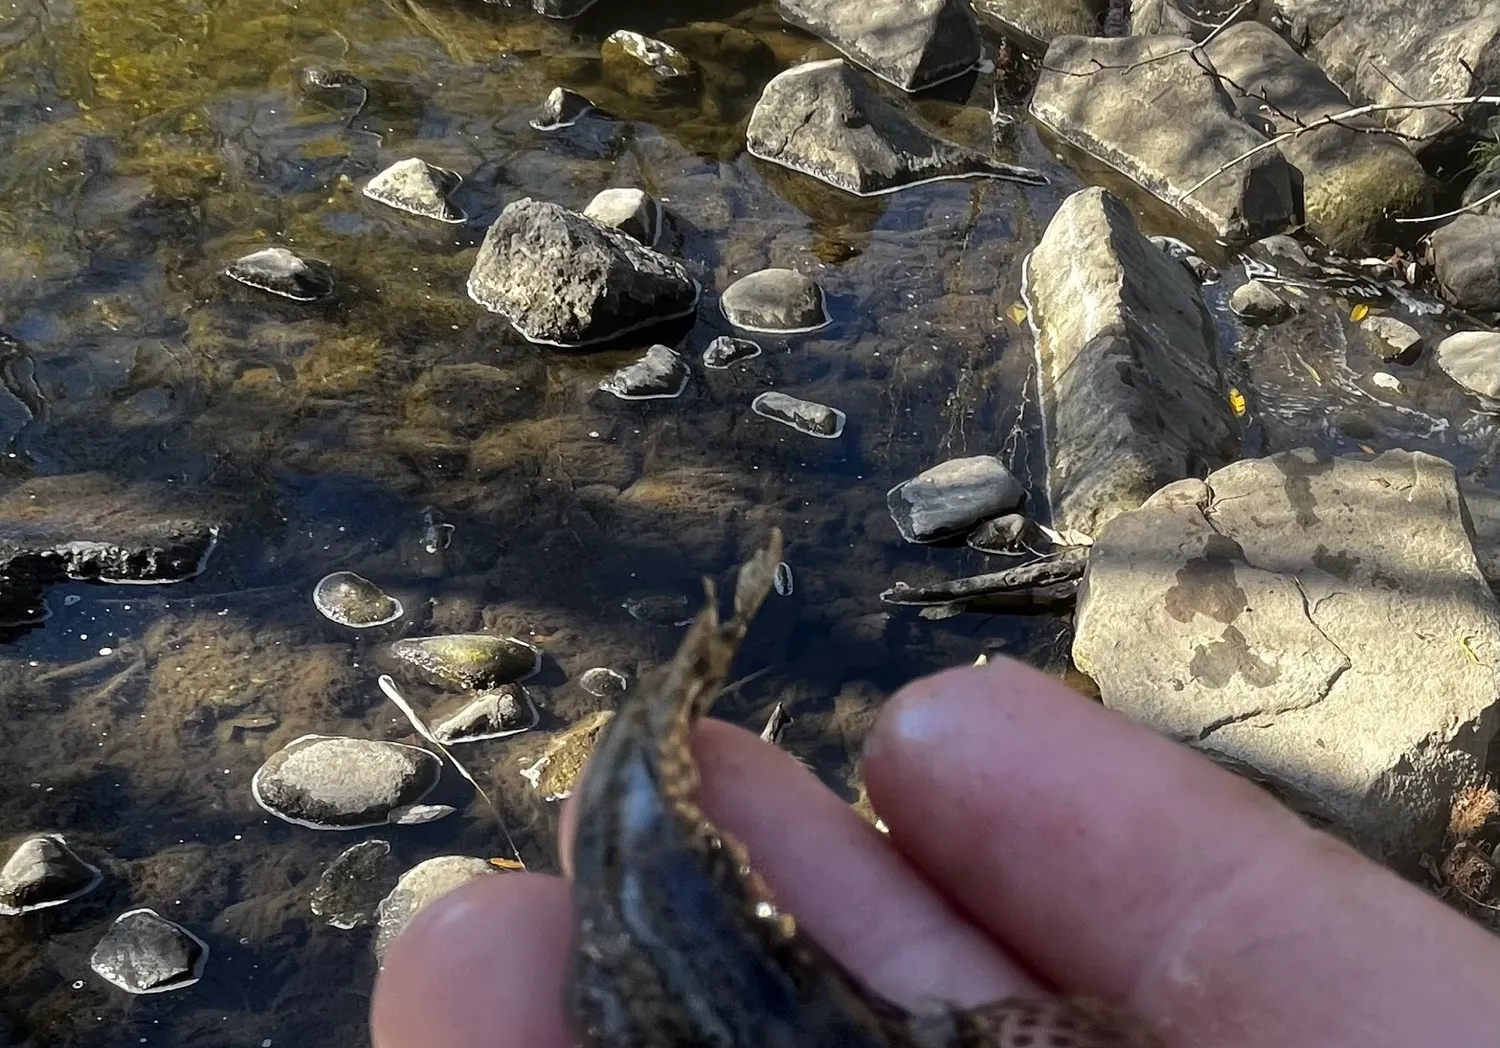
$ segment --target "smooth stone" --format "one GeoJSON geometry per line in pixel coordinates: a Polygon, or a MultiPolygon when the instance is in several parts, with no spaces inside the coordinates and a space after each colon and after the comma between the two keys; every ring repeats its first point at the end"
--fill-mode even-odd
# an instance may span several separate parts
{"type": "Polygon", "coordinates": [[[1414,363],[1421,351],[1422,337],[1418,331],[1401,320],[1386,316],[1369,316],[1358,325],[1368,336],[1373,348],[1383,361],[1410,364],[1414,363]]]}
{"type": "Polygon", "coordinates": [[[949,460],[891,488],[887,494],[888,510],[904,540],[914,543],[934,542],[968,532],[978,522],[1015,509],[1025,499],[1024,487],[995,456],[974,456],[949,460]]]}
{"type": "Polygon", "coordinates": [[[311,894],[310,907],[313,914],[321,917],[334,928],[349,930],[372,922],[379,903],[392,886],[384,882],[395,880],[390,858],[391,846],[386,840],[370,839],[351,846],[339,855],[325,868],[311,894]]]}
{"type": "Polygon", "coordinates": [[[841,0],[780,0],[779,7],[783,20],[824,39],[856,63],[905,92],[918,92],[964,75],[974,69],[982,56],[979,28],[967,0],[861,0],[856,4],[841,0]]]}
{"type": "Polygon", "coordinates": [[[573,126],[584,116],[596,108],[591,100],[576,92],[557,86],[539,106],[535,115],[530,121],[530,126],[537,131],[556,131],[573,126]]]}
{"type": "Polygon", "coordinates": [[[688,365],[682,357],[669,347],[658,344],[651,346],[641,360],[621,368],[599,382],[598,389],[623,400],[671,399],[680,396],[686,387],[690,376],[688,365]]]}
{"type": "Polygon", "coordinates": [[[642,190],[631,188],[612,188],[599,192],[584,209],[583,214],[604,225],[621,230],[645,246],[654,247],[659,238],[663,223],[663,210],[660,203],[642,190]]]}
{"type": "Polygon", "coordinates": [[[138,995],[166,992],[185,988],[199,981],[209,953],[207,944],[187,929],[147,908],[137,908],[121,914],[92,952],[89,965],[96,974],[125,992],[138,995]]]}
{"type": "Polygon", "coordinates": [[[309,302],[328,297],[334,290],[333,274],[325,262],[304,260],[285,248],[271,246],[233,261],[224,271],[227,276],[244,285],[295,301],[309,302]]]}
{"type": "Polygon", "coordinates": [[[628,689],[629,683],[627,678],[617,671],[606,667],[596,667],[585,671],[578,679],[580,687],[589,694],[599,698],[607,698],[623,695],[628,689]]]}
{"type": "Polygon", "coordinates": [[[547,345],[576,347],[609,341],[629,332],[694,312],[700,288],[680,262],[646,247],[627,234],[557,205],[524,198],[508,205],[487,232],[467,281],[468,293],[480,305],[503,316],[529,341],[547,345]]]}
{"type": "Polygon", "coordinates": [[[1436,364],[1456,382],[1470,392],[1477,395],[1491,407],[1500,405],[1500,333],[1477,331],[1457,332],[1443,339],[1436,348],[1436,364]]]}
{"type": "Polygon", "coordinates": [[[439,781],[442,763],[429,751],[413,746],[383,741],[309,734],[298,738],[266,760],[252,778],[252,796],[261,807],[285,821],[319,830],[355,829],[388,824],[392,811],[420,801],[439,781]]]}
{"type": "Polygon", "coordinates": [[[936,180],[984,177],[1007,179],[1034,185],[1048,184],[1045,176],[1034,170],[998,162],[978,152],[931,135],[879,96],[856,69],[840,58],[797,65],[781,73],[768,82],[751,115],[747,131],[747,150],[755,157],[797,171],[859,196],[873,196],[936,180]]]}
{"type": "Polygon", "coordinates": [[[507,737],[530,729],[538,723],[539,714],[526,689],[518,684],[509,684],[483,692],[468,699],[458,711],[434,724],[431,732],[442,743],[451,745],[507,737]]]}
{"type": "Polygon", "coordinates": [[[79,858],[60,835],[48,834],[29,838],[18,845],[0,871],[0,916],[14,916],[67,903],[89,893],[103,880],[100,870],[79,858]]]}
{"type": "Polygon", "coordinates": [[[791,427],[807,435],[823,439],[835,439],[842,434],[846,419],[844,412],[822,404],[805,400],[777,391],[761,393],[752,402],[752,412],[791,427]]]}
{"type": "Polygon", "coordinates": [[[411,214],[448,223],[462,223],[468,216],[446,198],[462,184],[462,179],[456,172],[429,164],[420,158],[413,157],[395,163],[371,178],[363,189],[363,194],[372,200],[411,214]]]}
{"type": "Polygon", "coordinates": [[[819,330],[830,323],[822,287],[810,278],[794,270],[774,268],[752,273],[737,280],[722,293],[720,305],[725,317],[736,327],[750,331],[779,334],[802,333],[819,330]]]}
{"type": "Polygon", "coordinates": [[[723,336],[719,336],[712,340],[703,352],[702,363],[707,368],[719,370],[727,369],[734,364],[759,356],[762,352],[761,346],[752,340],[723,336]]]}
{"type": "Polygon", "coordinates": [[[318,611],[333,622],[351,628],[369,628],[387,624],[401,618],[405,612],[400,601],[386,594],[373,583],[353,572],[341,571],[326,575],[314,588],[313,601],[318,611]]]}
{"type": "Polygon", "coordinates": [[[1500,310],[1500,215],[1461,214],[1450,223],[1434,231],[1429,238],[1429,248],[1436,278],[1449,300],[1463,309],[1487,312],[1500,310]]]}
{"type": "Polygon", "coordinates": [[[966,543],[971,549],[988,554],[1010,556],[1039,555],[1049,551],[1053,544],[1036,522],[1021,514],[1007,514],[979,524],[966,538],[966,543]]]}
{"type": "Polygon", "coordinates": [[[402,874],[396,885],[377,907],[376,957],[383,961],[390,944],[422,909],[461,886],[484,877],[499,874],[501,869],[483,859],[469,856],[447,855],[428,859],[402,874]]]}
{"type": "Polygon", "coordinates": [[[661,105],[685,104],[693,100],[702,86],[702,73],[688,56],[665,42],[629,30],[618,30],[607,37],[601,46],[601,62],[604,75],[628,95],[639,100],[661,105]]]}
{"type": "Polygon", "coordinates": [[[570,796],[602,732],[614,715],[613,710],[603,710],[587,716],[554,737],[539,758],[520,771],[521,776],[547,801],[562,800],[570,796]]]}
{"type": "Polygon", "coordinates": [[[391,652],[399,659],[439,681],[465,688],[489,688],[522,681],[534,675],[541,667],[541,653],[535,646],[513,637],[484,634],[454,634],[422,638],[407,638],[392,643],[391,652]]]}
{"type": "Polygon", "coordinates": [[[1295,311],[1293,305],[1284,299],[1269,285],[1259,280],[1252,279],[1239,287],[1230,295],[1229,304],[1231,311],[1248,322],[1266,324],[1275,323],[1289,318],[1295,311]]]}

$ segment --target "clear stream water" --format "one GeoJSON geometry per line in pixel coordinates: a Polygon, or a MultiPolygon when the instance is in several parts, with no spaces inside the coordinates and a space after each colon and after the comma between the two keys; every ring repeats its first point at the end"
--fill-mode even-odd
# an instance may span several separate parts
{"type": "MultiPolygon", "coordinates": [[[[965,615],[934,622],[876,599],[893,580],[928,581],[987,569],[978,553],[904,545],[884,509],[887,488],[948,456],[999,451],[1036,490],[1040,484],[1029,330],[1019,317],[1020,262],[1078,177],[1053,159],[1025,122],[995,138],[989,76],[904,106],[940,133],[1049,171],[1055,184],[1039,190],[998,182],[945,182],[865,201],[748,158],[741,139],[751,103],[776,69],[829,49],[780,25],[773,6],[699,0],[689,27],[673,3],[604,1],[570,24],[469,0],[197,0],[18,0],[0,9],[0,325],[22,341],[48,409],[43,421],[5,430],[0,482],[89,470],[173,484],[187,507],[228,498],[230,527],[201,578],[169,587],[62,586],[51,591],[52,619],[0,646],[0,855],[27,832],[62,831],[106,878],[87,900],[0,923],[0,1043],[48,1046],[361,1044],[374,964],[370,930],[337,931],[310,914],[307,896],[323,866],[357,839],[390,839],[401,868],[439,853],[506,854],[491,817],[451,773],[437,795],[462,811],[431,825],[323,834],[274,820],[251,802],[249,778],[269,753],[308,731],[415,741],[376,687],[381,639],[484,627],[531,639],[546,651],[536,732],[458,750],[501,807],[529,866],[552,870],[556,806],[539,802],[518,774],[552,732],[604,704],[568,682],[593,665],[638,673],[671,652],[680,631],[635,620],[621,605],[631,597],[698,593],[698,578],[728,570],[776,524],[785,529],[797,587],[760,621],[741,665],[764,672],[726,701],[723,716],[757,727],[779,698],[795,718],[783,742],[852,800],[859,740],[883,697],[913,676],[999,651],[1066,673],[1067,619],[965,615]],[[505,204],[528,194],[578,208],[609,186],[640,186],[664,201],[675,221],[675,248],[709,288],[684,347],[694,355],[726,328],[712,290],[767,264],[803,268],[825,284],[835,324],[813,335],[764,340],[765,354],[725,373],[699,369],[682,399],[630,404],[596,392],[597,380],[632,354],[569,354],[529,345],[465,297],[464,280],[483,230],[505,204]],[[130,999],[89,972],[88,955],[114,915],[150,905],[212,944],[204,980],[183,992],[130,999]],[[630,99],[601,79],[599,43],[617,27],[663,35],[703,65],[706,89],[695,105],[663,110],[630,99]],[[446,227],[381,208],[357,192],[368,175],[412,154],[462,173],[467,225],[446,227]],[[341,283],[334,300],[310,306],[277,300],[223,280],[224,263],[268,243],[331,262],[341,283]],[[333,569],[354,569],[403,599],[409,615],[396,631],[365,639],[322,620],[309,601],[314,582],[333,569]],[[833,405],[849,415],[840,441],[813,441],[750,413],[751,398],[772,387],[833,405]],[[526,121],[556,84],[582,90],[619,118],[605,128],[541,136],[526,121]],[[299,76],[314,64],[356,74],[366,91],[306,91],[299,76]],[[429,554],[422,533],[428,508],[454,527],[450,547],[429,554]],[[774,62],[722,26],[756,35],[774,62]]],[[[1403,373],[1422,411],[1370,393],[1371,358],[1331,309],[1242,342],[1232,367],[1251,399],[1251,447],[1426,447],[1472,466],[1494,436],[1425,365],[1403,373]],[[1427,412],[1457,421],[1434,433],[1427,412]]]]}

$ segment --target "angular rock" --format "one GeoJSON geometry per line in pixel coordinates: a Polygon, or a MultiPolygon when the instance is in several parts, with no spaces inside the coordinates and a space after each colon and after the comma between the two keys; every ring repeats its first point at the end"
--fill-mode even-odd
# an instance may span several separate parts
{"type": "Polygon", "coordinates": [[[432,728],[433,735],[444,744],[459,744],[507,737],[530,729],[538,723],[539,714],[526,689],[518,684],[509,684],[463,699],[460,708],[436,721],[432,728]]]}
{"type": "Polygon", "coordinates": [[[872,196],[935,180],[993,176],[1039,186],[1048,180],[1037,171],[997,162],[975,151],[935,137],[911,122],[903,113],[884,101],[855,69],[840,58],[797,65],[777,75],[766,86],[752,114],[747,130],[747,149],[753,156],[814,177],[854,195],[872,196]]]}
{"type": "Polygon", "coordinates": [[[1430,234],[1429,247],[1436,277],[1446,296],[1462,309],[1480,311],[1500,311],[1500,216],[1490,215],[1460,214],[1453,221],[1430,234]]]}
{"type": "Polygon", "coordinates": [[[362,629],[384,625],[399,619],[404,615],[404,608],[399,600],[386,594],[372,582],[352,572],[342,571],[329,574],[319,581],[313,592],[313,602],[318,611],[333,622],[347,627],[362,629]]]}
{"type": "Polygon", "coordinates": [[[546,132],[560,130],[574,125],[584,116],[595,109],[593,102],[579,93],[557,86],[551,91],[529,123],[533,129],[546,132]]]}
{"type": "Polygon", "coordinates": [[[689,57],[665,42],[629,30],[619,30],[607,37],[601,48],[601,60],[604,74],[626,93],[636,99],[657,104],[682,104],[692,101],[702,86],[702,73],[689,57]]]}
{"type": "Polygon", "coordinates": [[[1049,420],[1050,491],[1054,528],[1093,534],[1114,515],[1136,507],[1161,485],[1223,465],[1238,455],[1238,436],[1217,351],[1214,323],[1191,276],[1141,235],[1132,214],[1121,202],[1100,188],[1076,192],[1059,208],[1026,266],[1028,301],[1040,334],[1038,345],[1043,406],[1049,420]]]}
{"type": "Polygon", "coordinates": [[[404,873],[390,893],[379,903],[375,947],[376,957],[383,960],[389,945],[421,910],[446,894],[474,880],[500,873],[499,868],[483,859],[468,856],[448,855],[426,860],[404,873]]]}
{"type": "Polygon", "coordinates": [[[389,880],[394,880],[390,857],[391,847],[389,841],[370,839],[351,846],[334,859],[323,871],[311,895],[310,910],[336,929],[349,930],[369,923],[373,920],[380,901],[390,889],[389,880]]]}
{"type": "Polygon", "coordinates": [[[842,434],[846,419],[844,412],[819,403],[803,400],[778,391],[772,391],[759,394],[752,402],[752,412],[791,427],[807,435],[823,439],[834,439],[842,434]]]}
{"type": "Polygon", "coordinates": [[[207,944],[191,932],[148,908],[137,908],[121,914],[95,948],[90,957],[90,966],[95,973],[125,992],[138,995],[165,992],[185,988],[199,981],[209,953],[207,944]]]}
{"type": "Polygon", "coordinates": [[[227,276],[244,285],[295,301],[309,302],[328,297],[334,290],[333,274],[327,264],[316,260],[305,260],[285,248],[269,247],[242,257],[229,264],[224,271],[227,276]]]}
{"type": "Polygon", "coordinates": [[[1226,91],[1187,38],[1169,36],[1110,38],[1058,37],[1048,49],[1030,107],[1033,116],[1059,138],[1121,172],[1173,208],[1229,241],[1253,240],[1288,228],[1298,214],[1291,167],[1275,147],[1267,148],[1217,174],[1219,169],[1267,140],[1241,120],[1226,91]],[[1210,179],[1188,197],[1187,192],[1205,178],[1210,179]]]}
{"type": "Polygon", "coordinates": [[[1259,280],[1252,279],[1239,287],[1230,295],[1229,306],[1235,314],[1248,322],[1266,324],[1275,323],[1288,318],[1295,312],[1294,306],[1283,298],[1269,285],[1259,280]]]}
{"type": "MultiPolygon", "coordinates": [[[[1389,136],[1370,132],[1379,126],[1372,120],[1347,120],[1284,140],[1277,148],[1302,175],[1305,220],[1309,230],[1331,249],[1347,253],[1375,240],[1388,229],[1391,217],[1428,214],[1432,196],[1425,170],[1403,143],[1389,136]]],[[[1273,29],[1251,20],[1230,27],[1205,46],[1205,52],[1237,105],[1250,100],[1275,134],[1292,131],[1353,107],[1348,98],[1313,62],[1296,53],[1273,29]]]]}
{"type": "Polygon", "coordinates": [[[752,273],[737,280],[723,292],[720,303],[724,315],[735,327],[750,331],[781,334],[813,332],[827,326],[831,321],[826,309],[824,294],[819,284],[803,274],[789,269],[772,268],[752,273]]]}
{"type": "Polygon", "coordinates": [[[1117,517],[1096,537],[1078,609],[1073,658],[1099,685],[1105,705],[1254,773],[1305,814],[1339,831],[1377,859],[1412,868],[1421,853],[1439,849],[1455,792],[1482,778],[1500,697],[1493,666],[1500,653],[1500,610],[1476,563],[1453,466],[1430,455],[1391,450],[1375,458],[1334,459],[1304,449],[1232,464],[1201,480],[1187,480],[1165,487],[1138,510],[1117,517]]]}
{"type": "Polygon", "coordinates": [[[627,234],[557,205],[524,198],[508,205],[487,232],[467,282],[469,296],[481,305],[504,316],[529,342],[574,347],[607,341],[636,329],[693,313],[700,290],[681,263],[640,244],[627,234]]]}
{"type": "Polygon", "coordinates": [[[663,210],[660,203],[642,190],[631,188],[612,188],[599,192],[585,208],[583,214],[601,224],[621,230],[645,246],[654,247],[658,240],[663,226],[663,210]]]}
{"type": "Polygon", "coordinates": [[[18,845],[0,871],[0,916],[14,916],[67,903],[88,893],[100,883],[102,876],[100,870],[79,858],[60,835],[48,834],[29,838],[18,845]]]}
{"type": "Polygon", "coordinates": [[[408,213],[449,223],[462,223],[468,216],[446,198],[462,184],[462,178],[455,172],[429,164],[420,158],[413,157],[395,163],[371,178],[363,189],[363,194],[370,199],[408,213]]]}
{"type": "Polygon", "coordinates": [[[903,538],[912,543],[934,542],[966,533],[980,522],[1017,508],[1024,499],[1024,488],[998,458],[986,455],[951,459],[891,488],[887,494],[888,510],[903,538]]]}
{"type": "Polygon", "coordinates": [[[1409,365],[1415,362],[1421,351],[1422,337],[1416,329],[1396,318],[1387,316],[1369,316],[1359,326],[1366,334],[1372,349],[1386,362],[1395,362],[1409,365]]]}
{"type": "Polygon", "coordinates": [[[1461,206],[1472,209],[1469,213],[1480,215],[1493,215],[1500,214],[1500,154],[1486,164],[1465,189],[1461,201],[1461,206]]]}
{"type": "Polygon", "coordinates": [[[442,764],[435,755],[417,747],[382,741],[311,734],[299,737],[266,760],[252,777],[252,796],[261,807],[285,821],[314,829],[331,830],[361,828],[388,824],[392,811],[420,801],[439,781],[442,764]]]}
{"type": "Polygon", "coordinates": [[[682,357],[669,347],[658,344],[652,346],[640,360],[618,370],[599,382],[598,388],[622,400],[672,399],[680,396],[685,389],[690,376],[688,365],[682,357]]]}
{"type": "Polygon", "coordinates": [[[730,368],[733,364],[759,356],[762,351],[761,346],[754,341],[726,336],[719,336],[712,340],[703,352],[702,359],[703,365],[707,368],[720,370],[730,368]]]}
{"type": "Polygon", "coordinates": [[[1071,35],[1084,36],[1098,35],[1106,4],[1097,0],[972,0],[977,17],[1016,38],[1029,50],[1042,53],[1055,37],[1071,35]]]}
{"type": "Polygon", "coordinates": [[[1436,350],[1436,364],[1456,382],[1475,395],[1490,409],[1500,405],[1500,333],[1477,331],[1464,331],[1448,336],[1439,343],[1436,350]]]}
{"type": "Polygon", "coordinates": [[[982,56],[978,25],[966,0],[862,0],[858,4],[839,0],[779,0],[782,19],[828,41],[850,59],[905,92],[919,92],[970,72],[982,56]]]}

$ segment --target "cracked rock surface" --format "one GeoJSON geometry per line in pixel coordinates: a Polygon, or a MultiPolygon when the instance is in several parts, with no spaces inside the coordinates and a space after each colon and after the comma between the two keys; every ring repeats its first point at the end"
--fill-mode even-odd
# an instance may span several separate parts
{"type": "Polygon", "coordinates": [[[1073,658],[1099,684],[1104,703],[1259,779],[1291,805],[1379,859],[1405,866],[1439,845],[1455,792],[1480,778],[1500,707],[1500,608],[1481,574],[1453,466],[1428,454],[1392,450],[1374,458],[1335,458],[1302,449],[1229,465],[1200,480],[1183,480],[1162,488],[1140,508],[1114,518],[1097,537],[1078,608],[1073,658]]]}

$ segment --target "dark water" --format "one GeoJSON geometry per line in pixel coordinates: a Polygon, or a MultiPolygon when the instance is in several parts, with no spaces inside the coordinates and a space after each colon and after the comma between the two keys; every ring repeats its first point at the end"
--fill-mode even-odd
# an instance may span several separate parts
{"type": "MultiPolygon", "coordinates": [[[[966,615],[935,622],[884,608],[875,595],[890,584],[985,571],[981,555],[903,545],[884,509],[887,488],[947,456],[999,451],[1039,489],[1029,330],[1007,312],[1020,301],[1020,261],[1077,180],[1022,123],[997,144],[1006,159],[1047,168],[1056,184],[1040,191],[997,182],[942,183],[861,201],[749,159],[741,148],[748,107],[777,68],[827,49],[781,27],[771,6],[700,2],[692,14],[755,33],[776,60],[752,61],[718,28],[686,28],[674,5],[606,1],[573,24],[460,0],[327,0],[317,3],[19,0],[0,14],[0,323],[25,344],[48,409],[42,421],[8,430],[2,481],[89,470],[173,484],[187,507],[228,500],[231,525],[202,577],[173,587],[56,587],[48,624],[0,648],[0,854],[27,832],[61,830],[107,877],[86,901],[0,923],[0,1043],[46,1046],[360,1044],[374,966],[368,930],[337,932],[310,914],[306,898],[324,864],[371,831],[320,833],[272,820],[250,800],[249,777],[269,753],[306,732],[414,740],[375,686],[379,639],[484,627],[533,639],[545,652],[539,732],[459,750],[500,806],[530,867],[551,870],[556,807],[536,801],[517,773],[554,730],[604,704],[567,683],[592,665],[638,673],[671,651],[679,631],[630,618],[621,602],[642,595],[698,592],[698,578],[727,570],[777,525],[786,531],[797,587],[760,621],[742,665],[767,670],[726,701],[723,715],[757,727],[778,698],[796,718],[783,741],[851,799],[858,742],[881,699],[911,677],[1000,650],[1064,671],[1067,620],[966,615]],[[828,291],[835,324],[813,335],[765,341],[765,355],[727,372],[698,371],[683,399],[629,405],[595,391],[597,380],[632,354],[570,355],[529,345],[465,297],[463,283],[483,230],[505,204],[528,194],[578,208],[609,186],[640,186],[666,202],[680,254],[710,290],[770,264],[813,272],[828,291]],[[177,994],[128,999],[88,971],[88,954],[115,914],[139,904],[188,925],[214,950],[203,982],[177,994]],[[662,34],[705,67],[706,89],[697,107],[653,111],[600,81],[599,42],[620,27],[662,34]],[[412,154],[463,173],[468,225],[444,227],[380,208],[357,192],[367,176],[412,154]],[[282,302],[224,281],[224,263],[268,243],[329,261],[341,279],[335,299],[311,307],[282,302]],[[396,631],[361,639],[322,620],[309,601],[313,583],[332,569],[353,569],[401,597],[409,613],[396,631]],[[847,411],[842,440],[813,441],[751,414],[750,399],[773,386],[847,411]],[[582,89],[620,119],[603,129],[539,136],[526,121],[555,84],[582,89]],[[353,72],[369,91],[305,92],[298,75],[311,64],[353,72]],[[428,507],[454,526],[452,546],[429,554],[421,532],[428,507]]],[[[1443,386],[1431,394],[1459,423],[1434,430],[1428,412],[1368,392],[1369,357],[1332,306],[1296,335],[1246,343],[1234,368],[1251,397],[1256,446],[1423,447],[1472,463],[1494,436],[1443,386]]],[[[440,796],[462,810],[442,823],[382,831],[403,867],[441,853],[506,854],[492,818],[450,774],[440,796]]],[[[911,109],[945,136],[991,148],[991,81],[985,77],[911,109]]],[[[694,354],[727,327],[710,292],[682,345],[694,354]]]]}

